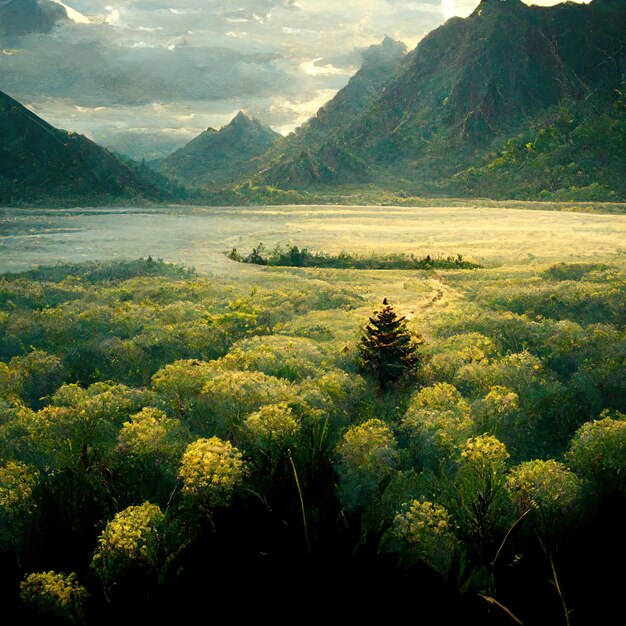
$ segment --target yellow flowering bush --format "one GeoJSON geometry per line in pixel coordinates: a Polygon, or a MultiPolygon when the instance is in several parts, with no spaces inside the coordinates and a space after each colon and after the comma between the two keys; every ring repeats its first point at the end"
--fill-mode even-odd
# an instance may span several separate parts
{"type": "Polygon", "coordinates": [[[366,382],[360,375],[343,371],[339,369],[332,369],[331,371],[315,378],[303,381],[300,388],[300,397],[312,407],[324,411],[331,416],[334,424],[340,425],[348,421],[351,414],[360,409],[369,397],[369,391],[366,382]]]}
{"type": "Polygon", "coordinates": [[[434,351],[425,369],[428,376],[436,380],[443,380],[454,383],[458,373],[464,366],[471,363],[486,364],[498,352],[493,339],[476,332],[453,335],[435,346],[434,351]]]}
{"type": "Polygon", "coordinates": [[[345,434],[342,441],[337,448],[337,452],[342,464],[355,470],[372,471],[377,473],[384,472],[389,472],[397,460],[398,456],[396,441],[389,427],[379,419],[371,419],[359,425],[351,427],[345,434]]]}
{"type": "Polygon", "coordinates": [[[617,411],[612,418],[610,412],[606,411],[600,416],[602,419],[584,424],[578,431],[572,440],[566,457],[576,472],[600,484],[609,488],[626,491],[626,417],[617,411]]]}
{"type": "Polygon", "coordinates": [[[579,495],[582,484],[581,480],[563,464],[554,460],[533,460],[514,467],[509,474],[506,485],[511,499],[520,514],[528,509],[538,509],[542,515],[548,518],[568,511],[573,506],[579,495]]]}
{"type": "Polygon", "coordinates": [[[465,471],[470,472],[476,476],[481,477],[503,471],[507,460],[509,456],[505,445],[492,435],[485,434],[478,437],[468,439],[462,448],[460,465],[465,471]]]}
{"type": "Polygon", "coordinates": [[[221,365],[232,369],[260,371],[268,375],[293,381],[300,381],[310,377],[315,377],[324,371],[324,360],[325,356],[318,342],[306,338],[277,335],[248,338],[241,340],[231,348],[228,354],[220,360],[221,365]]]}
{"type": "Polygon", "coordinates": [[[208,439],[199,439],[188,446],[183,456],[179,473],[179,477],[183,482],[183,492],[208,503],[210,505],[228,504],[234,491],[242,482],[245,476],[245,465],[240,451],[229,442],[216,437],[208,439]]]}
{"type": "Polygon", "coordinates": [[[404,506],[402,511],[397,514],[393,522],[390,539],[393,545],[395,539],[396,548],[409,560],[422,560],[445,578],[449,574],[459,543],[455,535],[451,517],[445,507],[427,500],[414,500],[404,506]]]}
{"type": "Polygon", "coordinates": [[[4,517],[17,517],[29,513],[32,509],[34,505],[32,498],[34,490],[37,484],[39,474],[36,469],[18,461],[7,461],[4,465],[0,466],[0,514],[4,517]]]}
{"type": "Polygon", "coordinates": [[[167,365],[158,371],[152,378],[152,387],[162,398],[166,400],[179,417],[182,418],[192,414],[203,389],[207,382],[221,370],[214,361],[208,362],[191,359],[176,361],[167,365]]]}
{"type": "Polygon", "coordinates": [[[339,459],[338,470],[340,478],[340,496],[344,505],[351,509],[359,508],[375,497],[382,482],[392,474],[399,458],[396,440],[390,428],[383,421],[376,419],[371,419],[359,425],[353,426],[346,432],[337,448],[337,455],[339,459]]]}
{"type": "Polygon", "coordinates": [[[120,512],[109,522],[99,537],[97,548],[92,560],[92,566],[101,577],[106,588],[110,587],[123,577],[135,566],[157,567],[160,527],[164,520],[164,516],[159,506],[146,502],[141,505],[131,506],[120,512]]]}
{"type": "Polygon", "coordinates": [[[83,623],[85,616],[85,605],[89,596],[85,588],[79,584],[75,573],[67,574],[50,572],[30,573],[20,585],[20,596],[23,602],[36,612],[47,617],[57,618],[73,624],[83,623]]]}
{"type": "Polygon", "coordinates": [[[297,394],[295,388],[285,380],[254,371],[226,371],[217,375],[206,384],[202,392],[202,400],[207,408],[206,412],[200,417],[203,422],[209,425],[209,429],[197,429],[198,433],[224,436],[233,430],[234,425],[240,426],[244,417],[257,410],[263,405],[297,401],[297,394]]]}
{"type": "Polygon", "coordinates": [[[428,465],[436,465],[439,461],[450,457],[455,447],[465,438],[472,423],[470,413],[470,406],[457,389],[448,383],[439,383],[434,386],[423,388],[412,397],[409,407],[402,421],[403,426],[418,446],[422,462],[428,465]]]}
{"type": "Polygon", "coordinates": [[[519,409],[519,396],[514,392],[508,388],[500,385],[496,385],[490,389],[486,396],[479,403],[476,412],[475,422],[478,429],[497,435],[505,430],[510,425],[519,409]]]}
{"type": "Polygon", "coordinates": [[[132,455],[139,457],[154,457],[157,461],[166,460],[177,457],[182,451],[182,440],[180,428],[180,420],[168,418],[163,411],[148,407],[133,415],[130,420],[123,425],[119,435],[119,443],[122,449],[132,455]]]}
{"type": "Polygon", "coordinates": [[[262,449],[276,448],[280,450],[294,444],[301,427],[300,421],[295,417],[291,408],[285,402],[272,405],[266,405],[248,417],[243,424],[247,435],[254,445],[262,449]]]}
{"type": "Polygon", "coordinates": [[[510,456],[504,444],[492,435],[484,434],[470,439],[463,444],[458,460],[456,473],[453,481],[454,489],[450,490],[450,499],[448,503],[468,539],[481,548],[493,532],[499,521],[499,506],[503,499],[503,488],[505,480],[506,463],[510,456]]]}

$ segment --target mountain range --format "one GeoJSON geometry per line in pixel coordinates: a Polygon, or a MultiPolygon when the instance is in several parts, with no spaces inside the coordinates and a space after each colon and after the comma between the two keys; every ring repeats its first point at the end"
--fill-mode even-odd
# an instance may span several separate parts
{"type": "MultiPolygon", "coordinates": [[[[185,146],[151,166],[175,182],[168,187],[163,178],[147,168],[123,160],[81,136],[55,129],[4,94],[0,94],[0,200],[6,202],[58,197],[138,197],[160,199],[176,197],[176,182],[194,188],[196,201],[209,202],[265,201],[264,190],[281,191],[286,199],[349,195],[363,188],[404,196],[477,196],[499,198],[577,200],[626,200],[626,2],[622,0],[594,0],[588,4],[566,3],[549,7],[529,6],[518,0],[483,0],[468,18],[452,18],[421,40],[412,52],[390,38],[364,52],[362,66],[346,85],[304,125],[285,138],[242,112],[220,130],[208,129],[185,146]]],[[[0,25],[7,10],[19,14],[15,0],[0,2],[0,25]]],[[[50,20],[61,19],[46,0],[39,0],[38,10],[52,11],[50,20]]]]}
{"type": "Polygon", "coordinates": [[[326,116],[324,137],[313,136],[305,127],[282,143],[283,153],[257,175],[257,182],[285,188],[309,189],[313,186],[335,186],[364,181],[385,188],[403,188],[413,194],[437,194],[446,193],[533,196],[572,187],[578,190],[594,185],[601,195],[624,197],[625,143],[622,85],[626,71],[626,3],[620,0],[595,0],[587,5],[569,3],[547,7],[529,6],[518,0],[484,0],[467,19],[453,18],[424,38],[407,57],[395,57],[384,81],[366,101],[352,97],[352,87],[362,71],[322,110],[329,112],[352,104],[352,116],[326,116]],[[499,186],[518,165],[525,174],[508,190],[499,186]],[[544,176],[546,166],[558,173],[549,180],[544,176]],[[520,141],[527,152],[514,154],[520,141]],[[573,166],[569,155],[582,157],[573,166]]]}

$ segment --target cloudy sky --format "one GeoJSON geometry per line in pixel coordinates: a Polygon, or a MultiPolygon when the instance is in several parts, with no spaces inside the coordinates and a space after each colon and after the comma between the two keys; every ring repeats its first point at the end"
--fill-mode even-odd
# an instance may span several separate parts
{"type": "MultiPolygon", "coordinates": [[[[69,0],[65,1],[71,21],[63,22],[48,32],[17,36],[0,36],[0,88],[55,125],[80,132],[105,145],[125,151],[135,157],[153,157],[185,143],[208,126],[221,127],[241,108],[286,134],[316,112],[319,107],[345,85],[360,63],[360,51],[388,35],[413,48],[424,35],[453,15],[468,16],[479,0],[69,0]]],[[[553,5],[555,0],[536,0],[534,4],[553,5]]],[[[9,0],[0,0],[0,7],[9,0]]]]}

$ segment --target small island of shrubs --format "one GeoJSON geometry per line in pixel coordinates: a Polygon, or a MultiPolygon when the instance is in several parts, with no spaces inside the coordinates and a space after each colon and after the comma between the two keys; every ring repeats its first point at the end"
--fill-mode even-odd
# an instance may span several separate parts
{"type": "Polygon", "coordinates": [[[398,253],[361,255],[342,252],[337,255],[333,255],[319,251],[310,251],[306,248],[300,249],[296,244],[283,249],[278,243],[270,252],[266,252],[265,244],[261,243],[246,255],[242,255],[234,248],[226,254],[229,259],[242,263],[273,266],[327,268],[340,269],[385,270],[391,269],[398,270],[465,269],[477,269],[482,267],[478,264],[467,260],[459,254],[455,256],[417,257],[413,254],[398,253]]]}

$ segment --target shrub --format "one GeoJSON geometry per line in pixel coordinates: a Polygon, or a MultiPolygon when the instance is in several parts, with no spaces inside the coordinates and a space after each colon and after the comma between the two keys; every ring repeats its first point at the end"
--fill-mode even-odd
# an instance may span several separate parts
{"type": "Polygon", "coordinates": [[[142,568],[154,571],[159,565],[159,539],[164,518],[159,506],[146,502],[138,506],[131,506],[117,514],[107,525],[98,540],[98,545],[92,560],[92,566],[101,578],[106,589],[110,588],[127,576],[137,568],[142,568]]]}
{"type": "Polygon", "coordinates": [[[206,505],[210,507],[227,505],[236,489],[243,481],[245,474],[245,467],[241,452],[228,441],[224,441],[216,437],[208,439],[199,439],[188,446],[183,456],[179,473],[179,477],[183,482],[183,492],[202,505],[206,505]]]}
{"type": "Polygon", "coordinates": [[[396,516],[387,539],[391,548],[399,552],[405,562],[414,563],[419,560],[424,562],[445,578],[449,577],[460,544],[454,533],[454,526],[450,515],[445,507],[427,500],[415,500],[405,506],[396,516]]]}
{"type": "Polygon", "coordinates": [[[579,497],[582,485],[582,481],[563,464],[554,460],[536,460],[523,463],[513,468],[507,478],[507,488],[517,516],[528,510],[536,510],[539,514],[542,524],[546,529],[555,524],[559,517],[571,512],[579,497]]]}
{"type": "Polygon", "coordinates": [[[582,476],[591,480],[598,486],[607,489],[626,492],[626,416],[619,413],[612,414],[605,410],[598,420],[584,424],[577,432],[572,441],[568,452],[566,456],[575,471],[582,476]]]}
{"type": "Polygon", "coordinates": [[[390,428],[383,422],[377,419],[371,419],[359,425],[353,426],[346,432],[337,448],[338,464],[338,471],[340,479],[340,495],[343,503],[350,509],[356,509],[365,505],[371,498],[375,497],[383,483],[391,476],[399,460],[399,455],[396,441],[390,428]]]}
{"type": "Polygon", "coordinates": [[[45,617],[57,618],[72,624],[83,624],[86,616],[86,605],[89,595],[84,587],[80,585],[74,572],[68,575],[49,571],[50,572],[30,573],[20,585],[20,596],[23,602],[34,611],[45,617]]]}
{"type": "Polygon", "coordinates": [[[301,426],[299,420],[295,417],[291,408],[285,403],[263,406],[256,412],[251,414],[244,422],[244,426],[247,436],[254,446],[262,450],[279,452],[295,443],[301,426]]]}
{"type": "Polygon", "coordinates": [[[402,425],[411,438],[411,445],[416,451],[419,459],[424,465],[435,467],[451,458],[455,449],[465,438],[471,426],[470,406],[454,386],[445,383],[439,383],[433,386],[424,388],[413,395],[402,421],[402,425]]]}

